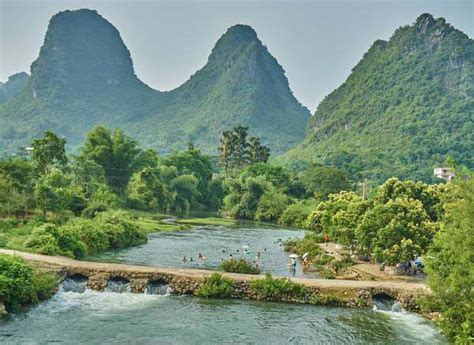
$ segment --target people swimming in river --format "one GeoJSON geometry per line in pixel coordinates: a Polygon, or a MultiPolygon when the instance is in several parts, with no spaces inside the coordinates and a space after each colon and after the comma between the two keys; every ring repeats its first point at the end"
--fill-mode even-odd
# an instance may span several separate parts
{"type": "Polygon", "coordinates": [[[232,253],[230,253],[228,259],[231,260],[233,259],[233,257],[232,253]]]}
{"type": "Polygon", "coordinates": [[[260,259],[261,255],[261,254],[258,250],[257,255],[257,259],[260,259]]]}
{"type": "Polygon", "coordinates": [[[206,259],[204,255],[200,252],[198,254],[198,259],[202,262],[204,262],[206,259]]]}
{"type": "Polygon", "coordinates": [[[191,256],[189,259],[190,262],[193,262],[193,258],[191,256]]]}
{"type": "Polygon", "coordinates": [[[186,256],[183,256],[182,261],[184,263],[188,262],[187,261],[187,260],[186,256]]]}

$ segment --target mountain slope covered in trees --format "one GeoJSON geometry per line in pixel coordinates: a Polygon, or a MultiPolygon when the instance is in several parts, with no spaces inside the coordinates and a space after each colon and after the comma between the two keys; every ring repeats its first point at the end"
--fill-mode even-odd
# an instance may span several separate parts
{"type": "Polygon", "coordinates": [[[31,64],[31,76],[23,90],[15,97],[0,105],[0,121],[7,125],[0,127],[0,151],[13,152],[18,145],[28,145],[34,137],[40,136],[44,130],[52,130],[66,137],[70,146],[75,148],[92,126],[99,124],[123,127],[128,133],[148,146],[164,151],[184,147],[190,140],[206,152],[216,152],[220,132],[238,124],[250,126],[251,134],[260,136],[264,144],[270,146],[273,152],[283,152],[304,138],[305,127],[310,116],[309,111],[297,101],[290,90],[283,69],[263,45],[252,28],[242,25],[233,26],[218,41],[206,65],[181,86],[169,92],[161,92],[154,90],[139,80],[135,73],[130,53],[116,28],[93,10],[63,11],[52,17],[38,59],[31,64]]]}
{"type": "Polygon", "coordinates": [[[310,121],[306,140],[282,158],[288,161],[297,159],[318,161],[341,167],[353,177],[365,177],[380,181],[392,176],[425,180],[431,179],[433,167],[442,164],[449,154],[459,164],[474,167],[474,40],[445,22],[444,18],[434,19],[430,14],[423,14],[411,25],[399,28],[388,41],[377,40],[356,66],[346,81],[323,100],[310,121]]]}

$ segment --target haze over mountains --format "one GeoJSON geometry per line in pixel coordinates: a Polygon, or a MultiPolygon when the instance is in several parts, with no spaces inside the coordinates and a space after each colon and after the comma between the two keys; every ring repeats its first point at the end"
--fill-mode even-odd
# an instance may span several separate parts
{"type": "Polygon", "coordinates": [[[13,152],[18,145],[26,145],[45,130],[50,129],[66,137],[71,148],[82,142],[85,133],[98,123],[123,128],[143,144],[164,151],[181,148],[191,141],[206,152],[216,152],[221,132],[238,124],[249,125],[251,134],[257,136],[276,153],[284,151],[297,144],[304,136],[306,124],[310,116],[309,111],[296,100],[289,87],[283,69],[263,45],[252,28],[244,25],[233,26],[220,38],[213,50],[206,65],[181,86],[169,92],[160,92],[152,89],[138,79],[134,72],[133,63],[129,52],[115,27],[93,10],[61,11],[51,19],[38,59],[32,63],[30,79],[22,91],[0,106],[0,121],[5,124],[0,130],[1,150],[13,152]]]}
{"type": "Polygon", "coordinates": [[[351,175],[382,181],[391,176],[426,180],[431,178],[434,166],[442,165],[448,154],[460,165],[474,168],[474,40],[445,22],[443,18],[434,19],[430,14],[423,14],[411,25],[399,28],[388,41],[377,40],[355,67],[346,81],[322,101],[309,123],[307,137],[303,143],[285,155],[284,159],[289,162],[296,159],[313,160],[341,167],[351,175]]]}
{"type": "Polygon", "coordinates": [[[251,135],[259,136],[275,155],[295,147],[281,158],[290,165],[301,161],[311,161],[338,166],[354,178],[384,179],[390,176],[426,180],[431,178],[433,167],[442,163],[449,154],[459,164],[474,168],[474,41],[441,18],[435,20],[430,14],[422,14],[414,24],[399,28],[388,41],[377,40],[355,67],[346,81],[322,101],[313,117],[296,99],[290,89],[283,69],[258,38],[251,26],[234,25],[219,39],[209,57],[207,64],[179,87],[169,92],[159,92],[147,86],[135,75],[131,55],[114,26],[92,10],[61,11],[52,18],[38,58],[31,66],[31,78],[25,73],[15,75],[0,88],[0,152],[14,152],[18,145],[26,145],[45,130],[50,129],[66,137],[72,149],[82,142],[85,133],[98,123],[121,128],[145,145],[165,152],[184,147],[188,141],[209,153],[216,153],[220,133],[238,124],[249,125],[251,135]]]}

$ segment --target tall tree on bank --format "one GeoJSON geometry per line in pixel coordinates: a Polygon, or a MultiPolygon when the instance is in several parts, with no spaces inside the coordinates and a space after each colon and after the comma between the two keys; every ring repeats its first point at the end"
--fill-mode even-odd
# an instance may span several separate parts
{"type": "Polygon", "coordinates": [[[32,159],[34,164],[39,171],[44,174],[48,174],[53,167],[56,166],[62,167],[66,165],[67,159],[65,149],[66,140],[57,136],[57,135],[50,131],[45,131],[43,137],[38,139],[33,140],[32,144],[33,148],[32,159]]]}
{"type": "Polygon", "coordinates": [[[253,163],[263,163],[267,162],[270,155],[270,150],[267,146],[262,145],[259,138],[252,137],[248,138],[248,127],[239,125],[231,130],[224,131],[221,137],[219,149],[220,153],[220,162],[224,169],[225,175],[226,177],[229,169],[241,169],[253,163]]]}
{"type": "Polygon", "coordinates": [[[97,126],[87,134],[86,141],[81,152],[81,157],[93,161],[102,167],[104,170],[107,183],[113,190],[119,193],[123,193],[132,175],[137,169],[139,155],[141,151],[138,147],[136,142],[123,133],[122,129],[116,129],[112,132],[108,129],[102,126],[97,126]]]}
{"type": "Polygon", "coordinates": [[[441,230],[436,234],[427,259],[428,284],[433,292],[429,299],[431,308],[440,311],[439,324],[449,339],[457,344],[471,344],[474,337],[474,271],[473,267],[474,257],[474,177],[471,172],[469,178],[461,177],[453,183],[448,183],[448,191],[444,206],[445,212],[441,222],[441,230]]]}
{"type": "Polygon", "coordinates": [[[224,169],[225,176],[226,178],[228,174],[228,170],[232,162],[232,156],[234,141],[234,137],[231,131],[227,130],[223,132],[223,133],[220,140],[220,145],[219,149],[220,153],[220,162],[224,169]]]}

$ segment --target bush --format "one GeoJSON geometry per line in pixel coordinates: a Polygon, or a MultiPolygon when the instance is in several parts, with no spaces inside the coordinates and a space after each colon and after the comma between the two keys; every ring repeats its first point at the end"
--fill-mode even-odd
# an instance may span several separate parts
{"type": "Polygon", "coordinates": [[[36,227],[28,238],[25,243],[25,247],[34,249],[38,253],[49,255],[62,255],[74,258],[83,258],[87,252],[87,246],[81,240],[79,233],[74,229],[67,227],[58,227],[57,225],[50,223],[46,223],[46,224],[36,227]]]}
{"type": "Polygon", "coordinates": [[[273,222],[277,221],[286,208],[288,204],[288,198],[285,194],[273,191],[265,193],[259,201],[255,216],[255,220],[260,221],[264,221],[273,222]]]}
{"type": "Polygon", "coordinates": [[[344,301],[334,295],[330,294],[325,294],[322,293],[318,294],[313,294],[311,298],[310,303],[316,305],[330,305],[334,306],[345,305],[344,301]]]}
{"type": "Polygon", "coordinates": [[[227,278],[221,277],[223,276],[217,273],[212,273],[209,277],[205,277],[203,283],[197,292],[197,296],[208,298],[212,297],[223,298],[230,298],[234,290],[233,281],[227,278]]]}
{"type": "Polygon", "coordinates": [[[303,202],[298,202],[290,205],[285,209],[278,220],[279,224],[299,228],[304,228],[308,217],[315,205],[311,203],[303,202]]]}
{"type": "Polygon", "coordinates": [[[310,289],[301,284],[295,283],[286,278],[273,278],[269,273],[262,279],[255,279],[250,282],[250,289],[256,300],[273,301],[286,301],[295,299],[302,300],[307,300],[311,293],[310,289]]]}
{"type": "Polygon", "coordinates": [[[307,252],[311,258],[315,258],[317,256],[322,254],[322,250],[319,244],[325,241],[322,235],[315,234],[311,232],[306,232],[305,237],[301,239],[299,238],[286,240],[284,243],[284,247],[285,251],[292,252],[297,254],[301,256],[307,252]]]}
{"type": "Polygon", "coordinates": [[[147,237],[131,219],[127,213],[123,211],[108,211],[98,215],[96,219],[98,225],[105,233],[108,237],[110,248],[119,248],[143,244],[147,242],[147,237]]]}
{"type": "Polygon", "coordinates": [[[51,296],[58,282],[57,278],[54,274],[48,273],[42,273],[35,271],[20,258],[4,255],[0,255],[0,298],[4,303],[8,311],[14,311],[23,305],[37,302],[40,300],[45,299],[51,296]]]}
{"type": "Polygon", "coordinates": [[[261,270],[257,267],[253,266],[251,263],[246,260],[242,258],[238,259],[229,259],[222,262],[219,267],[226,272],[238,273],[251,274],[260,274],[261,270]]]}
{"type": "Polygon", "coordinates": [[[86,245],[88,254],[103,251],[110,247],[109,241],[109,237],[102,228],[101,225],[93,221],[86,219],[77,218],[62,227],[67,231],[77,233],[80,237],[81,241],[86,245]]]}

